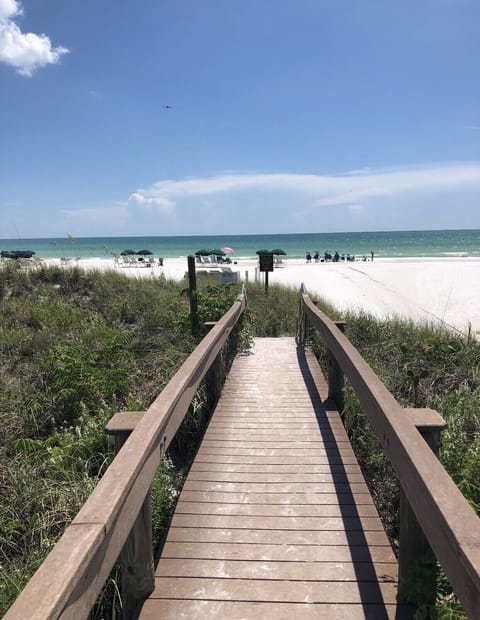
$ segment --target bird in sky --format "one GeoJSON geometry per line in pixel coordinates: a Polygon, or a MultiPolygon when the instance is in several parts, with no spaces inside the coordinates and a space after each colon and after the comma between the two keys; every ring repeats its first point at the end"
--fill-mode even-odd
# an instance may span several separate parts
{"type": "Polygon", "coordinates": [[[164,105],[162,106],[166,109],[170,109],[173,107],[170,105],[164,105]]]}

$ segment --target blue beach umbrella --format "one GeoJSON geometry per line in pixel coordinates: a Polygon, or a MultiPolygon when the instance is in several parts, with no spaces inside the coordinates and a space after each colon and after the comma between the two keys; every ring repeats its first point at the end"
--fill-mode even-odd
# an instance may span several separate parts
{"type": "Polygon", "coordinates": [[[34,251],[26,250],[14,250],[10,251],[2,251],[1,253],[1,257],[4,258],[10,258],[14,259],[23,258],[32,258],[32,256],[36,254],[35,253],[34,251]]]}

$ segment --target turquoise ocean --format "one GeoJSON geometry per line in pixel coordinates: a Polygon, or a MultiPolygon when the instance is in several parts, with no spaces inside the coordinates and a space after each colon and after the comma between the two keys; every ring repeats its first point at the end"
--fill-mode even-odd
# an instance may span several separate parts
{"type": "Polygon", "coordinates": [[[33,250],[37,256],[44,258],[59,258],[63,256],[86,258],[106,258],[119,254],[126,249],[137,251],[144,249],[152,251],[154,255],[169,258],[185,257],[203,248],[213,249],[228,246],[234,250],[234,258],[239,259],[255,258],[257,249],[283,249],[289,258],[304,258],[307,251],[313,253],[317,250],[322,256],[325,251],[331,252],[348,253],[357,257],[369,256],[372,250],[376,257],[394,258],[431,257],[480,257],[480,230],[437,230],[431,231],[360,232],[344,233],[319,233],[252,235],[190,236],[106,237],[73,237],[40,239],[16,239],[0,240],[0,250],[33,250]]]}

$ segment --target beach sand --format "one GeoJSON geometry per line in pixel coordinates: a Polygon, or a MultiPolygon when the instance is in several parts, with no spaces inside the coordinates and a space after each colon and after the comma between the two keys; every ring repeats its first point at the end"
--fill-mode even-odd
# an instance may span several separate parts
{"type": "MultiPolygon", "coordinates": [[[[380,318],[398,317],[445,325],[467,334],[469,327],[473,333],[480,334],[480,258],[446,258],[404,259],[378,259],[365,261],[330,263],[307,263],[303,260],[284,260],[284,266],[275,269],[269,276],[269,283],[286,285],[298,290],[303,282],[313,299],[322,298],[342,311],[349,310],[356,312],[364,311],[380,318]]],[[[112,259],[81,259],[67,264],[87,269],[107,270],[114,269],[131,277],[158,277],[162,274],[166,279],[181,280],[187,271],[187,259],[166,259],[163,267],[116,267],[112,259]]],[[[240,280],[253,282],[256,278],[263,282],[264,274],[259,274],[256,260],[240,260],[231,265],[232,271],[239,271],[240,280]]],[[[58,259],[48,259],[46,264],[59,263],[58,259]]]]}

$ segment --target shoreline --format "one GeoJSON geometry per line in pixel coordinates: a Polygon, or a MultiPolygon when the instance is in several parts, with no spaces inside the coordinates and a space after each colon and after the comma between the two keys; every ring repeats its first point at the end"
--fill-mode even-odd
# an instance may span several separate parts
{"type": "MultiPolygon", "coordinates": [[[[465,334],[480,335],[480,258],[470,257],[460,257],[378,258],[373,260],[331,263],[306,263],[304,259],[284,259],[282,265],[269,274],[269,285],[281,284],[299,291],[302,282],[313,298],[320,297],[341,311],[366,312],[378,318],[400,318],[442,325],[465,334]]],[[[183,258],[166,258],[163,265],[125,267],[116,266],[111,258],[82,258],[62,264],[60,259],[44,259],[46,265],[77,266],[86,270],[113,271],[123,273],[130,277],[163,277],[178,281],[182,280],[187,270],[187,260],[183,258]]],[[[254,260],[238,260],[230,265],[197,265],[197,269],[217,272],[223,267],[239,274],[239,279],[245,282],[264,281],[264,275],[258,271],[258,262],[254,260]]]]}

